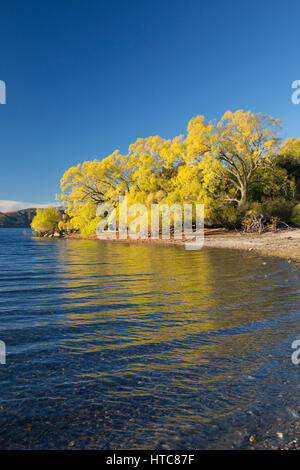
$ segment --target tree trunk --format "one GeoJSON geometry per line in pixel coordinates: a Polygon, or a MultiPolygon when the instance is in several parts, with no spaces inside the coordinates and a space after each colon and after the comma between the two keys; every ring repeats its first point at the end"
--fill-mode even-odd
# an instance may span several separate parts
{"type": "Polygon", "coordinates": [[[240,188],[241,193],[241,197],[239,201],[238,206],[239,208],[243,207],[246,203],[247,202],[248,190],[247,186],[244,186],[240,188]]]}

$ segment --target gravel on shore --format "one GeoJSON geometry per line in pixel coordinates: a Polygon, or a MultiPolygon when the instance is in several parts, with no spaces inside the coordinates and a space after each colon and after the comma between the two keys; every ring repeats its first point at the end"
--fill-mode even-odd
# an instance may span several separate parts
{"type": "Polygon", "coordinates": [[[296,261],[300,261],[300,229],[289,229],[276,232],[268,232],[260,234],[245,234],[241,232],[227,232],[222,235],[212,234],[205,237],[205,246],[208,247],[224,248],[237,249],[241,249],[258,253],[268,256],[275,256],[296,261]]]}

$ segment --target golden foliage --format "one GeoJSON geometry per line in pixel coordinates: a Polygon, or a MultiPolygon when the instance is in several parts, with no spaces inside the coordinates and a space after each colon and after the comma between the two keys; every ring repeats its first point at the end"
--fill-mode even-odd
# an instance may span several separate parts
{"type": "MultiPolygon", "coordinates": [[[[219,122],[211,121],[206,124],[204,116],[197,116],[189,122],[186,136],[179,136],[169,140],[156,136],[141,138],[129,146],[128,153],[124,156],[117,150],[104,159],[84,162],[67,170],[61,180],[61,194],[59,198],[64,206],[68,219],[64,223],[65,228],[78,228],[83,233],[94,233],[98,220],[96,213],[97,205],[105,201],[116,205],[119,196],[127,194],[128,204],[142,203],[149,207],[152,203],[182,203],[187,202],[204,203],[206,207],[206,216],[210,217],[216,209],[227,203],[239,208],[248,201],[250,187],[255,183],[257,175],[262,173],[266,168],[272,168],[280,147],[279,121],[270,117],[239,110],[235,112],[227,111],[219,122]]],[[[277,170],[278,185],[286,177],[277,170]]]]}

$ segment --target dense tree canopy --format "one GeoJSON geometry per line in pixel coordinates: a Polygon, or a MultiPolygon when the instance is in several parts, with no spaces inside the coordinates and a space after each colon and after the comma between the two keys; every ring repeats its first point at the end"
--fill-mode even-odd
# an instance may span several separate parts
{"type": "Polygon", "coordinates": [[[99,219],[96,215],[97,204],[104,202],[117,203],[119,196],[126,195],[129,203],[143,203],[148,206],[152,203],[176,203],[192,202],[205,204],[206,218],[208,222],[229,225],[237,224],[245,212],[251,208],[272,215],[274,211],[287,219],[299,199],[300,189],[300,140],[288,140],[282,147],[279,129],[279,121],[267,116],[239,110],[233,113],[228,110],[218,123],[213,121],[206,123],[203,116],[196,117],[189,122],[186,136],[179,136],[169,141],[158,136],[139,139],[129,147],[127,155],[123,155],[117,150],[111,155],[103,159],[83,162],[65,172],[61,180],[61,194],[59,198],[65,207],[66,215],[65,228],[79,228],[83,234],[94,233],[99,219]]]}

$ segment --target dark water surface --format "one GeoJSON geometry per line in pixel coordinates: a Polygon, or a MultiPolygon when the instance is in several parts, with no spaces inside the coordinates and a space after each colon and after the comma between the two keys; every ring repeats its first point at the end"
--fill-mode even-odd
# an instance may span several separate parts
{"type": "Polygon", "coordinates": [[[291,344],[300,334],[299,271],[286,261],[256,256],[251,253],[227,250],[186,251],[179,247],[114,244],[94,241],[33,239],[18,229],[0,229],[0,339],[7,344],[7,365],[0,365],[1,392],[0,397],[0,448],[28,449],[43,448],[100,448],[115,449],[148,448],[194,449],[203,448],[248,448],[250,435],[257,434],[257,447],[281,446],[293,439],[292,427],[300,417],[299,367],[291,363],[291,344]],[[276,432],[283,432],[283,440],[277,436],[276,432]]]}

